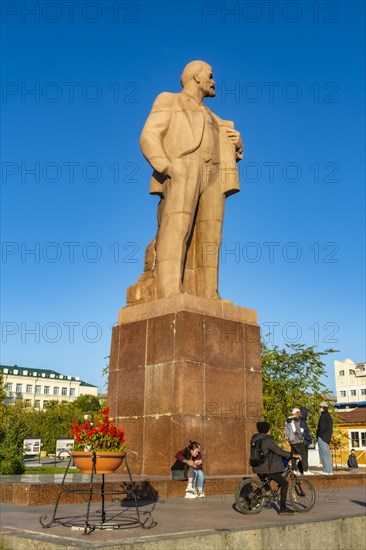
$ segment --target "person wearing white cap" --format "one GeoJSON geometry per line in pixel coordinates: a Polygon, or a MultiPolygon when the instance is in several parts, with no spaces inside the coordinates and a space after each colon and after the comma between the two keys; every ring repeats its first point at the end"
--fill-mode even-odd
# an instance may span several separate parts
{"type": "Polygon", "coordinates": [[[321,414],[319,420],[317,432],[318,446],[319,456],[321,461],[323,465],[323,470],[322,474],[327,475],[332,475],[333,473],[332,462],[330,448],[330,442],[332,437],[333,427],[333,421],[331,416],[328,410],[328,403],[322,401],[320,405],[321,414]]]}
{"type": "MultiPolygon", "coordinates": [[[[300,455],[301,459],[298,463],[297,467],[301,474],[308,475],[308,464],[307,455],[304,442],[304,431],[300,424],[301,412],[299,408],[294,408],[286,422],[285,429],[285,438],[290,444],[292,452],[300,455]]],[[[293,469],[296,469],[296,460],[292,459],[292,465],[293,469]]]]}

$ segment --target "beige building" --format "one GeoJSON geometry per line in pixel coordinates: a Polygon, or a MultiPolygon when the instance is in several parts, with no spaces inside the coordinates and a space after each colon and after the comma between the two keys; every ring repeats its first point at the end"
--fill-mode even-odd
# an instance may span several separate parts
{"type": "Polygon", "coordinates": [[[346,359],[343,361],[334,361],[335,378],[337,402],[339,404],[352,404],[355,406],[357,403],[366,402],[366,363],[355,363],[350,359],[346,359]]]}
{"type": "Polygon", "coordinates": [[[24,400],[31,406],[42,409],[51,401],[67,402],[71,402],[81,395],[92,395],[97,396],[98,388],[93,385],[80,380],[80,378],[61,374],[52,370],[25,368],[16,365],[12,366],[4,366],[0,365],[0,373],[3,377],[3,381],[6,391],[6,401],[9,402],[13,400],[20,399],[24,400]]]}
{"type": "Polygon", "coordinates": [[[354,448],[359,467],[366,467],[366,407],[359,407],[354,409],[338,413],[340,420],[339,424],[340,438],[339,444],[334,451],[336,463],[343,465],[347,464],[348,457],[352,448],[354,448]]]}

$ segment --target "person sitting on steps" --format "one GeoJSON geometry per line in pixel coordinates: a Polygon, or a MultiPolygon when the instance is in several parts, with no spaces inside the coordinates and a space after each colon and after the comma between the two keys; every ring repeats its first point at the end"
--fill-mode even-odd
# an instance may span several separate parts
{"type": "Polygon", "coordinates": [[[187,480],[187,473],[188,475],[188,484],[186,490],[185,498],[201,498],[205,497],[203,485],[205,478],[202,465],[202,459],[199,442],[194,441],[189,441],[189,445],[185,448],[175,454],[176,462],[172,465],[171,470],[172,479],[177,480],[187,480]]]}

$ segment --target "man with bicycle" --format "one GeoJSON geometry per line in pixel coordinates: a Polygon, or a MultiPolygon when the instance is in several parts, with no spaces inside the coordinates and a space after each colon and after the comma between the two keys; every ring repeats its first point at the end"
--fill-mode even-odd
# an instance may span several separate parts
{"type": "Polygon", "coordinates": [[[253,466],[253,472],[256,473],[261,480],[263,476],[268,476],[280,486],[280,507],[279,514],[293,514],[294,510],[287,508],[286,501],[289,483],[282,475],[285,468],[282,461],[282,457],[288,460],[295,458],[301,458],[300,455],[285,451],[275,444],[273,438],[270,434],[270,424],[266,422],[257,422],[257,428],[258,432],[252,436],[251,443],[258,441],[261,441],[261,448],[263,452],[263,458],[261,463],[257,466],[253,466]]]}

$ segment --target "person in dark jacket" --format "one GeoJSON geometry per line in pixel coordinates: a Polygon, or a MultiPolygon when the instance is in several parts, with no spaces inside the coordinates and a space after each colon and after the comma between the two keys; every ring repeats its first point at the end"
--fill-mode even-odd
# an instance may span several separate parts
{"type": "Polygon", "coordinates": [[[312,443],[312,439],[309,428],[307,422],[307,418],[310,410],[305,407],[300,407],[301,416],[300,421],[300,425],[303,430],[304,442],[304,443],[308,448],[311,443],[312,443]]]}
{"type": "Polygon", "coordinates": [[[350,454],[347,462],[347,466],[351,469],[356,469],[358,468],[358,464],[357,459],[355,452],[355,449],[351,449],[351,453],[350,454]]]}
{"type": "MultiPolygon", "coordinates": [[[[311,436],[309,427],[307,423],[307,418],[310,410],[305,407],[300,407],[301,416],[300,419],[300,426],[303,431],[306,461],[308,464],[308,451],[309,447],[312,443],[312,438],[311,436]]],[[[309,469],[305,474],[306,475],[312,475],[312,471],[311,473],[309,469]]]]}
{"type": "Polygon", "coordinates": [[[325,475],[333,475],[332,462],[330,448],[330,444],[332,436],[333,428],[333,421],[331,416],[328,410],[328,404],[323,401],[320,405],[321,414],[319,420],[317,432],[318,446],[319,456],[321,461],[323,465],[323,470],[321,473],[325,475]]]}
{"type": "Polygon", "coordinates": [[[276,445],[270,433],[270,424],[266,422],[257,422],[257,428],[258,432],[252,436],[251,443],[256,441],[261,440],[261,447],[264,454],[264,462],[258,466],[252,468],[254,473],[256,473],[261,479],[261,475],[267,475],[279,485],[281,489],[280,496],[280,514],[292,514],[294,511],[286,507],[286,501],[288,489],[288,481],[281,474],[284,470],[284,466],[281,457],[288,459],[296,458],[300,458],[300,455],[296,455],[291,452],[284,451],[280,447],[276,445]]]}

